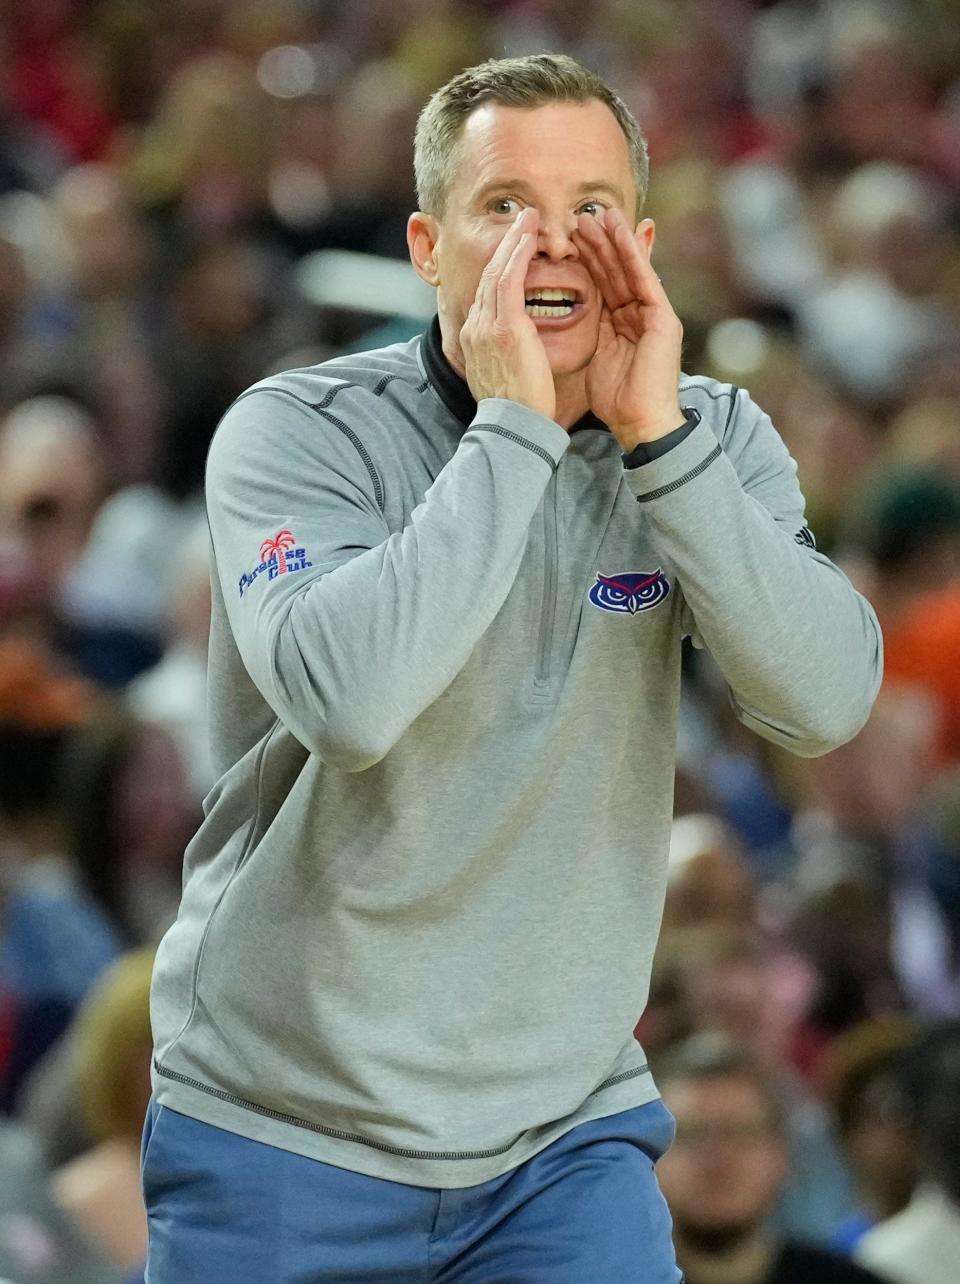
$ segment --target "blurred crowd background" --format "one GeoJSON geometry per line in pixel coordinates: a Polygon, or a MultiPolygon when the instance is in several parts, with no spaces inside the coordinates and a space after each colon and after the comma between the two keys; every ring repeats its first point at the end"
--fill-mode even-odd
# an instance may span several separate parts
{"type": "Polygon", "coordinates": [[[630,104],[650,140],[657,268],[686,329],[684,368],[743,385],[772,417],[797,462],[815,537],[875,605],[886,633],[886,680],[871,721],[854,742],[820,760],[793,760],[738,727],[707,656],[687,655],[668,898],[649,1005],[637,1029],[679,1122],[678,1142],[660,1166],[690,1284],[871,1278],[830,1272],[800,1245],[855,1258],[895,1284],[960,1281],[960,6],[947,0],[408,0],[25,0],[0,10],[0,1275],[24,1283],[139,1280],[147,1242],[136,1168],[151,1056],[147,1000],[152,949],[176,912],[182,855],[212,780],[204,733],[205,648],[209,606],[201,478],[208,441],[230,400],[264,374],[419,333],[427,314],[393,301],[412,189],[412,126],[426,95],[461,67],[500,55],[565,50],[602,73],[630,104]],[[753,1244],[776,1244],[781,1266],[757,1268],[753,1244]],[[379,256],[362,266],[330,251],[379,256]]]}

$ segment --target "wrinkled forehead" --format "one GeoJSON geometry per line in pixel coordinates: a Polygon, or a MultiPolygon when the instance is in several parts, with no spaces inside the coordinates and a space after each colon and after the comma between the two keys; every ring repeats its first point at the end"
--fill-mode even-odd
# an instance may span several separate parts
{"type": "Polygon", "coordinates": [[[667,1076],[661,1086],[662,1095],[678,1121],[694,1120],[706,1122],[719,1121],[743,1123],[756,1123],[772,1127],[776,1126],[776,1106],[770,1095],[758,1079],[751,1074],[734,1074],[725,1072],[713,1074],[678,1074],[674,1077],[667,1076]]]}
{"type": "Polygon", "coordinates": [[[551,102],[529,107],[516,107],[488,101],[479,105],[465,120],[454,153],[450,201],[460,205],[468,203],[474,193],[498,180],[521,180],[537,190],[554,191],[565,186],[574,191],[590,183],[603,184],[622,193],[624,203],[632,209],[638,197],[627,138],[611,110],[598,99],[582,102],[551,102]]]}

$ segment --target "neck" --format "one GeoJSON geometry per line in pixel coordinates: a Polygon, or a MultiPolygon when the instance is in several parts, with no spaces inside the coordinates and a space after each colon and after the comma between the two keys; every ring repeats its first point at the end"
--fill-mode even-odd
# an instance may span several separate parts
{"type": "Polygon", "coordinates": [[[678,1261],[684,1271],[689,1284],[762,1284],[767,1278],[775,1257],[775,1247],[763,1229],[754,1230],[719,1251],[694,1244],[679,1228],[675,1228],[675,1240],[678,1261]]]}
{"type": "Polygon", "coordinates": [[[556,403],[555,421],[561,426],[568,429],[578,422],[589,410],[589,402],[586,394],[585,381],[585,372],[581,370],[555,379],[556,403]]]}

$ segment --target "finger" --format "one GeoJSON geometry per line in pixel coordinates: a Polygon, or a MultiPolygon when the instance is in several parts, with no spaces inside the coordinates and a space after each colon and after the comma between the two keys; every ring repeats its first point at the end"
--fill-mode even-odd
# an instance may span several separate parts
{"type": "Polygon", "coordinates": [[[604,304],[601,309],[601,313],[598,334],[598,347],[605,347],[614,341],[616,337],[616,333],[610,309],[604,304]]]}
{"type": "Polygon", "coordinates": [[[504,270],[522,237],[531,227],[535,228],[538,220],[536,211],[529,207],[520,213],[507,230],[481,274],[476,299],[477,304],[487,319],[492,320],[497,316],[497,287],[504,270]]]}
{"type": "Polygon", "coordinates": [[[502,325],[511,325],[526,317],[525,281],[529,264],[537,249],[537,238],[534,233],[526,232],[520,238],[497,283],[496,289],[497,321],[502,325]]]}
{"type": "Polygon", "coordinates": [[[650,252],[619,211],[609,210],[606,216],[606,228],[618,257],[626,283],[632,297],[643,303],[670,307],[669,301],[650,260],[650,252]]]}
{"type": "Polygon", "coordinates": [[[610,235],[598,220],[587,215],[581,215],[578,221],[578,228],[575,234],[575,242],[583,255],[586,266],[599,287],[605,304],[614,311],[634,298],[629,287],[620,257],[610,235]]]}

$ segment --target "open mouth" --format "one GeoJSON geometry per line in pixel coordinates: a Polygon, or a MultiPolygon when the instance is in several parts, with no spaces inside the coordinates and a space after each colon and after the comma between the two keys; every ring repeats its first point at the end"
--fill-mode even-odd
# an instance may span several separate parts
{"type": "Polygon", "coordinates": [[[525,311],[531,318],[553,318],[558,319],[570,316],[580,301],[575,292],[562,288],[535,288],[525,293],[525,311]]]}

